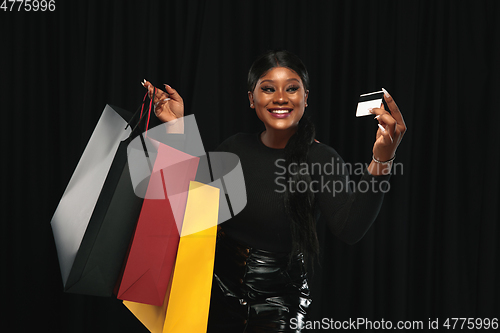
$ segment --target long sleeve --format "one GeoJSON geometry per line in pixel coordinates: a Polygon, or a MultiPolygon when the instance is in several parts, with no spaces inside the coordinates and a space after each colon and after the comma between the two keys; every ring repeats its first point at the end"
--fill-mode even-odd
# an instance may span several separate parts
{"type": "Polygon", "coordinates": [[[389,181],[390,175],[382,176],[374,176],[369,174],[365,166],[359,163],[353,165],[345,163],[334,149],[322,144],[312,144],[309,161],[311,166],[312,187],[315,194],[316,205],[332,233],[346,243],[353,244],[360,240],[371,226],[378,214],[383,201],[384,195],[389,189],[389,181]],[[360,181],[356,183],[350,179],[349,175],[363,173],[360,181]]]}

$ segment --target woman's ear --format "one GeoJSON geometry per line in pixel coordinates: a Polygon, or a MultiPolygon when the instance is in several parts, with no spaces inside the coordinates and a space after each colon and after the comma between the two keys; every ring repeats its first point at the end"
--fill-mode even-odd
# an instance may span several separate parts
{"type": "Polygon", "coordinates": [[[253,97],[253,93],[250,91],[248,91],[248,96],[250,104],[250,108],[255,108],[254,105],[253,97]]]}
{"type": "Polygon", "coordinates": [[[309,93],[309,90],[306,90],[305,95],[305,107],[307,107],[308,106],[307,101],[309,93]]]}

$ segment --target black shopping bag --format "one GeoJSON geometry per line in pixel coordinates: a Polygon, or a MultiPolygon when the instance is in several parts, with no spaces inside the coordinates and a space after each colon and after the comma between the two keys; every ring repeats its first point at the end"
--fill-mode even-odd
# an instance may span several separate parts
{"type": "Polygon", "coordinates": [[[141,208],[143,199],[135,194],[130,175],[127,159],[127,147],[130,141],[140,131],[131,129],[127,124],[134,117],[131,113],[114,106],[107,105],[56,210],[51,223],[57,248],[65,292],[102,296],[112,296],[114,287],[118,280],[127,251],[141,208]]]}

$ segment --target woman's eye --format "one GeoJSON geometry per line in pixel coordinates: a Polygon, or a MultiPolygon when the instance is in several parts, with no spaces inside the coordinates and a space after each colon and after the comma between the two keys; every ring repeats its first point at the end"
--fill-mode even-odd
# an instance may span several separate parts
{"type": "MultiPolygon", "coordinates": [[[[275,92],[275,88],[270,86],[265,86],[261,88],[262,91],[267,93],[271,93],[275,92]]],[[[298,86],[293,86],[286,88],[286,90],[287,92],[292,93],[300,89],[300,87],[298,86]]]]}

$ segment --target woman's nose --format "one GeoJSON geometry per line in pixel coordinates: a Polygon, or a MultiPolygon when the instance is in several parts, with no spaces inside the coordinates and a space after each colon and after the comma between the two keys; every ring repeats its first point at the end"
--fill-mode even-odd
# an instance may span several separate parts
{"type": "Polygon", "coordinates": [[[275,92],[274,101],[275,103],[279,104],[283,104],[288,102],[288,99],[285,91],[284,91],[279,90],[275,92]]]}

